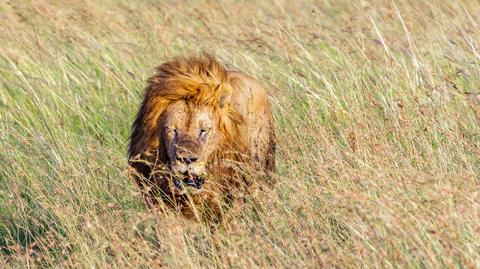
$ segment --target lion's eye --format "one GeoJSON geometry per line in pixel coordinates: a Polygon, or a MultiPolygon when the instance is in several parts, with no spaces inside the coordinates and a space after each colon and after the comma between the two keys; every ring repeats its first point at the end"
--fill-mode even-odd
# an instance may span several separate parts
{"type": "Polygon", "coordinates": [[[164,128],[167,130],[165,131],[171,134],[173,134],[177,132],[177,129],[175,127],[171,126],[168,126],[164,128]]]}
{"type": "Polygon", "coordinates": [[[210,128],[201,128],[200,131],[200,137],[205,137],[208,132],[209,132],[210,128]]]}

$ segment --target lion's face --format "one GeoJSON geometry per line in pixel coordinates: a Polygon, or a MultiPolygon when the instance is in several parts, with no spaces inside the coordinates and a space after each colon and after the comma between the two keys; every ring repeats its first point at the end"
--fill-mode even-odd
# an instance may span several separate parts
{"type": "Polygon", "coordinates": [[[218,120],[215,115],[213,107],[207,106],[194,106],[182,100],[173,103],[167,108],[161,119],[161,136],[166,152],[168,165],[174,177],[173,186],[177,194],[182,194],[188,189],[201,190],[203,186],[207,172],[207,160],[209,155],[217,148],[218,142],[218,120]]]}

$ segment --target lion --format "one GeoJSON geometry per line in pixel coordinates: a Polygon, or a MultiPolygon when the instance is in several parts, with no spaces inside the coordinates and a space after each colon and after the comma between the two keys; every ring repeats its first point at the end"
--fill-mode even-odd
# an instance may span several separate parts
{"type": "Polygon", "coordinates": [[[128,156],[133,178],[141,190],[146,204],[150,208],[154,208],[161,202],[179,210],[184,217],[201,219],[205,216],[214,216],[215,221],[221,218],[224,206],[237,194],[249,189],[252,183],[245,175],[245,171],[256,171],[265,185],[272,186],[273,182],[271,174],[275,167],[275,150],[276,144],[273,118],[267,92],[256,80],[239,71],[228,70],[211,55],[205,53],[200,55],[187,57],[179,57],[156,68],[157,72],[148,81],[143,100],[132,126],[128,156]]]}

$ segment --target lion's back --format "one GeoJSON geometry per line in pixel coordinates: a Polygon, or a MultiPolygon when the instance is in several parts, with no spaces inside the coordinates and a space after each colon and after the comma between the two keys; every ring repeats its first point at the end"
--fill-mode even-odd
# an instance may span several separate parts
{"type": "Polygon", "coordinates": [[[234,89],[234,93],[232,97],[232,104],[242,115],[245,121],[247,137],[246,136],[251,156],[254,162],[256,168],[264,169],[268,171],[273,171],[275,164],[275,133],[271,108],[267,93],[264,87],[254,79],[238,71],[230,71],[228,74],[230,83],[234,89]]]}

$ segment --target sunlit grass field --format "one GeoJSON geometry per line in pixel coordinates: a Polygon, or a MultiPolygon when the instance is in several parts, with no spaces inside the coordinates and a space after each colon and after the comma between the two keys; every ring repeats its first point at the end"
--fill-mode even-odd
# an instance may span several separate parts
{"type": "Polygon", "coordinates": [[[479,268],[480,263],[480,3],[476,1],[409,0],[399,1],[281,1],[77,1],[0,1],[0,267],[27,268],[198,268],[479,268]],[[140,103],[147,78],[154,73],[154,67],[175,56],[199,53],[204,50],[217,55],[227,67],[253,75],[269,90],[275,118],[277,138],[277,184],[274,189],[259,193],[231,209],[228,220],[213,235],[207,226],[186,220],[173,211],[155,215],[145,208],[135,184],[128,178],[126,154],[130,126],[140,103]]]}

